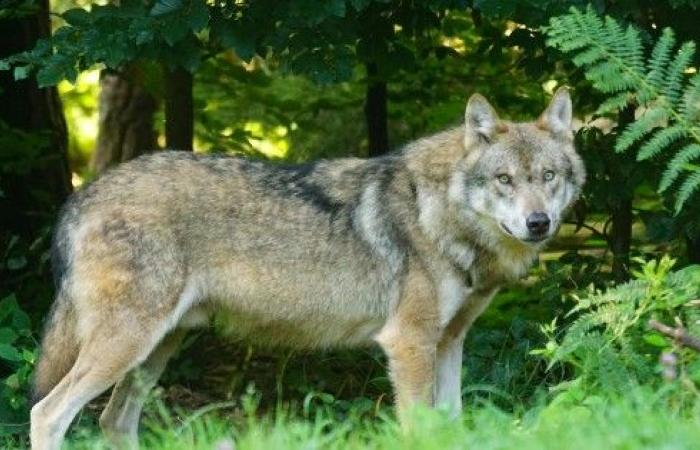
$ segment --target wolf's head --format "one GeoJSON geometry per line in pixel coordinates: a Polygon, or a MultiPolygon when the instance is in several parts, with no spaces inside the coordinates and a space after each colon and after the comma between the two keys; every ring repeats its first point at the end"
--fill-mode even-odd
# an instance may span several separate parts
{"type": "Polygon", "coordinates": [[[465,115],[464,152],[449,178],[448,198],[451,205],[463,220],[478,225],[478,231],[490,239],[504,238],[535,246],[553,236],[561,224],[563,213],[578,195],[585,180],[585,172],[582,161],[575,151],[571,129],[572,105],[568,90],[559,89],[550,104],[536,121],[523,123],[502,121],[485,98],[478,94],[473,95],[468,102],[465,115]]]}

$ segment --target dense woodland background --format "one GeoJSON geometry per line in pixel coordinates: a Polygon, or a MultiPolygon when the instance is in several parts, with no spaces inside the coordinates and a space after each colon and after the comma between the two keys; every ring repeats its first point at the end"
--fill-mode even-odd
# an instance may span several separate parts
{"type": "MultiPolygon", "coordinates": [[[[346,156],[377,157],[411,140],[460,122],[468,95],[482,92],[505,118],[530,119],[539,114],[558,85],[571,86],[577,120],[577,145],[588,166],[589,181],[564,230],[523,283],[504,290],[469,335],[465,348],[464,397],[468,412],[456,425],[434,416],[421,418],[425,433],[407,437],[396,432],[390,410],[391,392],[379,350],[298,354],[225,341],[209,330],[193,334],[167,372],[147,411],[145,440],[152,448],[193,448],[233,436],[244,448],[323,447],[431,448],[493,442],[493,448],[546,448],[555,435],[568,436],[571,449],[580,446],[613,448],[653,447],[690,448],[700,439],[700,363],[693,338],[700,331],[700,195],[700,81],[695,43],[700,41],[700,0],[605,0],[589,1],[519,0],[287,0],[107,0],[96,3],[80,0],[0,0],[0,446],[26,446],[28,407],[26,399],[42,324],[54,295],[48,253],[53,222],[62,203],[75,190],[113,166],[147,152],[167,148],[294,162],[346,156]],[[675,329],[676,339],[649,327],[652,318],[675,329]]],[[[95,448],[95,413],[81,415],[74,448],[95,448]]]]}

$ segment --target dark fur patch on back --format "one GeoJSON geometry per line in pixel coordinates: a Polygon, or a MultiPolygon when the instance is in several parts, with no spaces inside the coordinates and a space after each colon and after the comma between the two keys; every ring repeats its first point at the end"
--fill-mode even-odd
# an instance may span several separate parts
{"type": "Polygon", "coordinates": [[[298,165],[279,164],[275,165],[255,162],[246,162],[241,165],[241,169],[266,188],[270,189],[282,195],[292,196],[308,203],[319,211],[334,216],[345,204],[328,195],[326,187],[314,180],[312,175],[318,170],[319,162],[314,162],[298,165]]]}

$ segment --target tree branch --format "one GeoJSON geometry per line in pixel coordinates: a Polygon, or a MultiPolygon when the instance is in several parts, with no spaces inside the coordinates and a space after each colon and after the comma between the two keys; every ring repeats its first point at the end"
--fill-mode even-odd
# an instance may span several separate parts
{"type": "Polygon", "coordinates": [[[666,325],[656,320],[653,319],[648,322],[649,327],[665,335],[672,338],[683,345],[699,352],[700,352],[700,339],[690,335],[682,327],[674,328],[666,325]]]}

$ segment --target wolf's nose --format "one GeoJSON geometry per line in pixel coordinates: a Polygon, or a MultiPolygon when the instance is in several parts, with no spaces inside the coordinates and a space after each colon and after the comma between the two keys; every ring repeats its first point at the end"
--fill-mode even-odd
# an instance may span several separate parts
{"type": "Polygon", "coordinates": [[[544,234],[549,230],[550,220],[547,214],[543,212],[534,212],[527,217],[526,221],[526,225],[529,231],[534,234],[544,234]]]}

